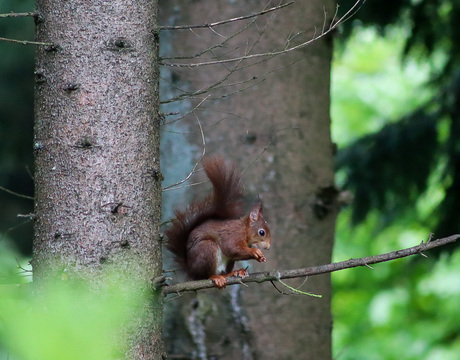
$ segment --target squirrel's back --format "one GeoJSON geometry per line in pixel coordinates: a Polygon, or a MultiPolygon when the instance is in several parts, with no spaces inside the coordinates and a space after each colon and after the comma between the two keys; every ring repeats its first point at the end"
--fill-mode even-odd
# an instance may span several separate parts
{"type": "Polygon", "coordinates": [[[176,210],[175,213],[176,218],[172,221],[172,225],[165,231],[168,241],[167,247],[176,257],[177,262],[183,267],[186,267],[186,256],[187,242],[190,232],[198,226],[208,220],[215,219],[236,219],[243,215],[242,205],[243,191],[243,186],[241,180],[241,174],[236,169],[235,163],[231,162],[226,162],[221,156],[213,156],[203,160],[202,164],[207,176],[213,185],[214,192],[201,201],[193,202],[184,210],[176,210]]]}

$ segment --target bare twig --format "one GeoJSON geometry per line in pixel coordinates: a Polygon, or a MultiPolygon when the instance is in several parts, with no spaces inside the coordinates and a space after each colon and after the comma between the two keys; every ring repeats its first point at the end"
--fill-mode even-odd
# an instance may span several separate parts
{"type": "MultiPolygon", "coordinates": [[[[247,63],[240,62],[228,71],[222,78],[217,80],[213,83],[201,89],[193,91],[189,91],[178,89],[183,93],[174,97],[160,102],[163,104],[199,97],[201,95],[208,93],[212,90],[220,90],[227,88],[237,87],[236,89],[222,94],[220,95],[207,98],[206,100],[220,100],[231,96],[247,89],[253,88],[263,82],[271,73],[282,70],[291,65],[295,64],[300,59],[296,59],[286,65],[275,67],[264,73],[256,75],[252,75],[242,80],[230,83],[226,82],[234,72],[235,73],[243,69],[256,66],[268,59],[260,59],[257,61],[249,64],[247,63]]],[[[189,113],[184,115],[179,118],[165,124],[171,123],[183,118],[189,114],[189,113]]],[[[172,86],[178,88],[175,84],[171,83],[172,86]]],[[[251,49],[256,45],[254,44],[251,49]]]]}
{"type": "Polygon", "coordinates": [[[8,13],[0,14],[0,18],[4,18],[19,17],[32,17],[36,14],[33,12],[20,13],[16,13],[10,12],[12,13],[8,13]]]}
{"type": "Polygon", "coordinates": [[[232,74],[238,70],[238,65],[236,65],[233,69],[229,69],[225,75],[223,77],[212,84],[202,89],[197,90],[193,92],[189,92],[183,91],[183,93],[170,99],[165,100],[161,101],[161,104],[166,104],[172,102],[178,101],[180,100],[193,98],[203,94],[209,93],[209,92],[225,82],[232,74]]]}
{"type": "Polygon", "coordinates": [[[48,46],[52,46],[53,44],[51,43],[39,42],[23,40],[19,40],[1,37],[0,36],[0,41],[10,42],[14,43],[18,43],[24,45],[35,45],[48,46]]]}
{"type": "MultiPolygon", "coordinates": [[[[254,17],[251,22],[247,24],[233,34],[225,38],[219,43],[213,45],[197,53],[190,56],[182,56],[166,57],[162,57],[161,60],[188,60],[200,57],[205,54],[210,52],[212,55],[214,50],[223,48],[233,39],[237,37],[248,29],[256,22],[257,18],[254,17]]],[[[200,38],[200,36],[195,33],[192,28],[190,31],[200,38]]]]}
{"type": "MultiPolygon", "coordinates": [[[[357,259],[352,259],[340,262],[323,265],[290,270],[273,270],[266,272],[260,272],[252,274],[243,279],[230,276],[227,280],[227,285],[232,285],[242,283],[256,282],[259,283],[269,281],[277,281],[284,279],[311,276],[328,273],[345,269],[363,266],[368,266],[372,264],[389,261],[418,254],[431,249],[455,242],[460,237],[459,233],[458,234],[432,241],[422,242],[420,245],[375,256],[370,256],[357,259]]],[[[173,294],[178,294],[184,292],[196,291],[202,289],[211,288],[215,287],[211,280],[200,280],[176,284],[163,287],[162,291],[164,295],[173,294]]]]}
{"type": "Polygon", "coordinates": [[[270,52],[260,53],[248,55],[244,55],[237,57],[219,60],[206,61],[197,63],[172,63],[162,62],[162,65],[174,67],[184,67],[191,68],[201,66],[224,64],[233,62],[258,58],[262,58],[271,57],[283,54],[286,54],[305,47],[322,38],[330,33],[334,30],[341,24],[346,21],[358,11],[363,2],[361,0],[357,0],[353,6],[340,18],[336,20],[334,14],[334,21],[328,27],[323,24],[323,28],[320,34],[317,35],[316,32],[310,40],[301,43],[290,47],[286,47],[281,50],[275,50],[270,52]]]}
{"type": "MultiPolygon", "coordinates": [[[[193,98],[221,87],[227,87],[235,84],[227,84],[226,82],[232,74],[246,67],[256,65],[256,64],[247,65],[247,64],[241,66],[242,60],[241,60],[231,68],[227,68],[227,72],[223,77],[207,87],[191,92],[179,89],[182,93],[170,99],[164,100],[160,103],[164,104],[184,99],[193,98]]],[[[218,48],[222,48],[225,44],[242,33],[255,23],[256,19],[254,18],[251,22],[241,29],[218,44],[212,46],[192,56],[183,57],[163,58],[161,59],[164,60],[170,59],[181,60],[190,59],[202,56],[203,54],[208,53],[212,54],[214,58],[218,61],[218,56],[215,55],[214,50],[218,48]]],[[[263,32],[258,37],[258,38],[245,53],[246,56],[250,54],[257,44],[263,32]]],[[[252,78],[247,80],[247,82],[255,80],[252,78]]],[[[172,84],[174,87],[178,88],[176,84],[172,84]]]]}
{"type": "Polygon", "coordinates": [[[213,83],[204,88],[194,91],[184,92],[181,94],[172,98],[162,101],[161,104],[164,104],[179,101],[186,99],[192,99],[204,94],[208,93],[212,90],[221,90],[225,88],[230,88],[240,86],[247,84],[244,88],[239,87],[235,90],[210,98],[208,100],[219,100],[230,96],[244,90],[255,87],[265,80],[266,75],[279,69],[275,69],[259,76],[252,75],[246,79],[231,83],[226,82],[230,77],[232,75],[238,71],[248,67],[257,65],[259,62],[253,64],[241,66],[239,62],[234,68],[228,70],[226,74],[222,78],[217,80],[213,83]]]}
{"type": "Polygon", "coordinates": [[[26,220],[20,223],[5,230],[4,232],[0,233],[0,241],[2,235],[5,234],[5,235],[28,223],[34,220],[35,219],[35,215],[34,214],[30,214],[24,215],[18,214],[17,217],[21,218],[27,218],[26,220]]]}
{"type": "Polygon", "coordinates": [[[216,22],[207,24],[182,25],[176,26],[161,26],[159,30],[186,30],[200,28],[208,28],[212,29],[214,27],[241,20],[248,19],[260,16],[283,8],[293,4],[295,2],[291,0],[291,2],[274,7],[264,10],[254,14],[243,16],[216,22]]]}
{"type": "MultiPolygon", "coordinates": [[[[210,96],[211,95],[208,95],[204,98],[196,105],[189,111],[185,114],[173,120],[169,121],[165,121],[165,125],[170,125],[175,123],[183,119],[187,116],[191,114],[194,114],[201,106],[210,96]]],[[[172,115],[177,115],[180,113],[175,113],[172,115]]]]}
{"type": "Polygon", "coordinates": [[[163,188],[163,191],[167,191],[174,190],[181,187],[180,186],[180,185],[186,182],[192,175],[195,171],[199,163],[206,153],[206,142],[202,126],[198,116],[195,114],[198,125],[199,126],[202,140],[203,148],[202,153],[199,160],[196,162],[193,168],[190,172],[187,177],[180,181],[176,183],[163,188]]]}
{"type": "MultiPolygon", "coordinates": [[[[8,38],[0,37],[0,41],[10,42],[14,43],[18,43],[24,45],[33,45],[50,46],[54,44],[50,43],[38,42],[33,41],[23,40],[12,39],[8,38]]],[[[0,18],[9,18],[28,17],[32,17],[36,15],[36,13],[32,12],[20,13],[16,13],[10,12],[12,13],[8,13],[0,14],[0,18]]]]}
{"type": "Polygon", "coordinates": [[[1,186],[0,185],[0,190],[15,196],[26,199],[30,200],[34,200],[34,197],[25,195],[18,193],[12,191],[5,188],[1,186]]]}

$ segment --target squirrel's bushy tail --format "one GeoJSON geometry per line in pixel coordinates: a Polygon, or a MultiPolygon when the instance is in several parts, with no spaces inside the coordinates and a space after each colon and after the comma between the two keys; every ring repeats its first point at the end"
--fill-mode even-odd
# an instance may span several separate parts
{"type": "Polygon", "coordinates": [[[203,200],[191,203],[185,210],[176,210],[175,213],[176,218],[172,221],[172,225],[165,231],[168,241],[167,247],[175,256],[178,263],[182,266],[186,266],[186,252],[188,236],[192,230],[204,222],[211,219],[232,219],[241,217],[243,214],[242,202],[243,194],[243,186],[241,180],[241,174],[236,169],[235,163],[231,162],[226,162],[222,156],[213,156],[203,160],[202,164],[207,176],[213,185],[214,191],[203,200]]]}

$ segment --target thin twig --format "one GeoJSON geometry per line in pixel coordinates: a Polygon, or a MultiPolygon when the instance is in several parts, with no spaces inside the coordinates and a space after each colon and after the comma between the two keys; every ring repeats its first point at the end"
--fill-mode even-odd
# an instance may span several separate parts
{"type": "Polygon", "coordinates": [[[324,30],[318,35],[315,33],[311,39],[294,46],[280,50],[275,50],[271,52],[260,53],[242,56],[220,60],[215,60],[196,63],[167,63],[163,62],[160,64],[173,67],[184,67],[191,68],[201,66],[214,65],[218,65],[229,63],[237,61],[247,60],[257,58],[261,58],[277,56],[282,54],[286,54],[305,47],[320,39],[324,37],[330,33],[334,30],[341,24],[346,21],[357,12],[362,4],[361,0],[358,0],[341,18],[334,22],[324,31],[324,30]]]}
{"type": "MultiPolygon", "coordinates": [[[[230,76],[234,73],[248,66],[248,65],[241,66],[241,60],[231,69],[227,69],[227,73],[223,77],[212,84],[202,89],[192,92],[186,91],[178,88],[177,86],[178,85],[172,83],[173,87],[177,88],[183,93],[170,99],[165,100],[161,101],[161,105],[162,104],[168,103],[184,99],[192,98],[211,91],[220,87],[225,87],[232,84],[228,84],[224,83],[230,78],[230,76]]],[[[194,58],[199,57],[206,53],[211,53],[216,59],[217,57],[214,52],[214,49],[218,48],[222,48],[225,44],[242,33],[247,29],[256,21],[255,17],[251,22],[237,32],[230,36],[220,43],[212,46],[190,57],[170,58],[164,58],[161,60],[170,59],[181,59],[181,60],[194,58]]],[[[260,34],[257,40],[252,44],[251,48],[246,51],[245,55],[249,55],[259,41],[259,40],[262,35],[260,34]]],[[[252,78],[248,81],[254,80],[252,78]]],[[[255,65],[254,63],[249,66],[255,65]]]]}
{"type": "MultiPolygon", "coordinates": [[[[435,240],[420,243],[420,245],[375,256],[370,256],[357,259],[352,259],[340,262],[323,265],[290,270],[285,270],[281,271],[273,270],[266,272],[262,272],[254,273],[243,279],[234,277],[227,278],[227,285],[232,285],[240,283],[275,281],[292,278],[311,276],[333,272],[341,270],[389,261],[418,254],[431,249],[455,242],[460,237],[459,233],[451,236],[435,240]]],[[[196,291],[201,289],[212,288],[216,287],[211,280],[199,280],[170,285],[163,287],[162,291],[165,296],[173,293],[178,294],[184,292],[196,291]]]]}
{"type": "Polygon", "coordinates": [[[18,193],[12,191],[5,188],[1,186],[0,185],[0,190],[15,196],[26,199],[30,200],[34,200],[34,197],[25,195],[18,193]]]}
{"type": "MultiPolygon", "coordinates": [[[[181,116],[180,117],[170,121],[166,121],[165,124],[166,125],[170,125],[175,123],[183,119],[187,116],[193,113],[198,110],[201,106],[211,95],[208,95],[204,98],[195,106],[189,111],[185,114],[181,116]]],[[[173,115],[177,115],[180,113],[176,113],[173,115]]]]}
{"type": "Polygon", "coordinates": [[[32,17],[36,14],[33,12],[20,13],[16,13],[10,12],[12,13],[8,13],[0,14],[0,18],[9,18],[14,17],[12,18],[19,17],[32,17]]]}
{"type": "Polygon", "coordinates": [[[207,24],[182,25],[176,26],[161,26],[159,30],[186,30],[200,28],[208,28],[212,29],[214,27],[241,20],[248,19],[260,16],[270,12],[272,12],[288,6],[293,4],[295,2],[291,0],[291,2],[281,5],[264,10],[254,14],[243,16],[216,22],[207,24]]]}
{"type": "MultiPolygon", "coordinates": [[[[229,69],[226,75],[205,88],[194,91],[187,91],[180,89],[183,93],[179,95],[161,102],[162,104],[169,103],[186,99],[195,98],[203,94],[209,93],[212,90],[218,90],[248,84],[246,87],[241,87],[229,92],[216,96],[208,98],[207,100],[220,100],[231,96],[242,91],[255,87],[265,80],[273,72],[282,70],[291,65],[295,64],[300,59],[297,59],[286,65],[279,66],[268,71],[262,74],[250,76],[246,79],[231,83],[224,83],[232,74],[243,69],[256,66],[268,59],[260,59],[257,61],[249,64],[240,62],[231,69],[229,69]]],[[[177,88],[176,84],[170,83],[173,86],[177,88]]],[[[183,118],[189,114],[186,114],[180,118],[183,118]]],[[[174,122],[180,119],[174,119],[174,122]]]]}
{"type": "Polygon", "coordinates": [[[203,129],[200,121],[197,115],[195,114],[198,125],[199,126],[202,140],[203,148],[202,153],[199,160],[196,162],[193,168],[190,172],[187,177],[180,181],[176,183],[163,188],[163,191],[167,191],[174,190],[180,188],[180,185],[186,182],[192,175],[195,171],[199,163],[205,155],[206,153],[206,142],[203,129]]]}
{"type": "Polygon", "coordinates": [[[51,43],[39,42],[23,40],[19,40],[1,37],[0,36],[0,41],[10,42],[14,43],[18,43],[24,45],[35,45],[48,46],[52,46],[53,44],[51,43]]]}
{"type": "MultiPolygon", "coordinates": [[[[200,57],[207,53],[214,54],[214,49],[221,49],[227,46],[227,45],[232,39],[236,38],[243,33],[253,25],[256,24],[257,17],[254,17],[249,23],[244,26],[239,30],[229,36],[219,43],[213,45],[201,51],[190,56],[183,56],[165,57],[161,57],[160,62],[161,65],[163,60],[189,60],[200,57]]],[[[201,37],[191,29],[189,30],[196,35],[199,39],[201,37]]]]}

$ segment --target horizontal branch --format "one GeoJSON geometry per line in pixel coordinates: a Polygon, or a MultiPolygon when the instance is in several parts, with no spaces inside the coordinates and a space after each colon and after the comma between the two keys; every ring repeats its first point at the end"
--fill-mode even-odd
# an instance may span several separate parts
{"type": "Polygon", "coordinates": [[[161,26],[159,30],[184,30],[200,28],[210,28],[241,20],[248,19],[260,16],[280,9],[293,4],[295,2],[291,0],[291,2],[274,7],[264,10],[254,14],[243,16],[238,17],[217,22],[204,24],[185,25],[173,26],[161,26]]]}
{"type": "MultiPolygon", "coordinates": [[[[420,245],[379,255],[364,257],[356,259],[350,259],[345,261],[323,265],[291,270],[273,270],[266,272],[262,272],[254,273],[243,279],[234,277],[227,278],[227,285],[255,282],[260,283],[267,281],[276,281],[283,279],[311,276],[323,274],[355,267],[365,266],[369,267],[369,265],[393,260],[417,254],[421,254],[425,251],[451,243],[455,242],[460,236],[460,234],[458,234],[432,241],[422,242],[420,245]]],[[[177,294],[209,288],[215,288],[214,283],[210,280],[199,280],[164,286],[162,290],[164,295],[173,294],[177,294]]]]}

